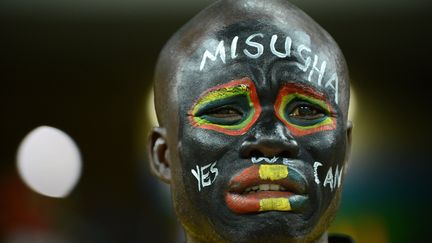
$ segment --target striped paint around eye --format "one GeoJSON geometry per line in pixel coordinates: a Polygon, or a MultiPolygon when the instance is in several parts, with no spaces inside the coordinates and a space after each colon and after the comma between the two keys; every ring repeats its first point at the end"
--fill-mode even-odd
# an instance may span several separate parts
{"type": "Polygon", "coordinates": [[[334,130],[336,127],[336,119],[330,115],[334,114],[333,109],[325,97],[322,93],[318,92],[307,86],[300,84],[292,83],[288,83],[281,88],[278,95],[274,106],[275,112],[277,116],[291,131],[295,136],[302,136],[310,134],[321,131],[330,130],[334,130]],[[285,113],[285,109],[288,104],[294,99],[298,99],[306,101],[316,105],[329,112],[330,116],[328,116],[323,120],[315,124],[307,126],[303,126],[295,124],[289,121],[289,120],[285,113]]]}
{"type": "Polygon", "coordinates": [[[258,118],[261,112],[261,108],[259,103],[255,85],[248,77],[237,80],[234,80],[225,84],[214,87],[207,90],[199,97],[197,102],[192,107],[188,114],[190,121],[193,126],[216,131],[230,135],[241,135],[247,132],[247,131],[255,122],[258,118]],[[211,102],[239,95],[244,95],[247,99],[250,107],[250,111],[246,119],[244,119],[241,123],[233,125],[228,125],[214,124],[207,120],[200,117],[196,116],[201,107],[211,102]]]}

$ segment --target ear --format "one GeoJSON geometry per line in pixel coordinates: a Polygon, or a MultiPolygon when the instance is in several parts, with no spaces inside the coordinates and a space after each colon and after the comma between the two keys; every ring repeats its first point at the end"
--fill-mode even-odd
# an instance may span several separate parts
{"type": "Polygon", "coordinates": [[[166,129],[162,127],[154,127],[151,131],[149,137],[148,146],[147,146],[149,157],[150,169],[152,173],[166,183],[170,183],[171,179],[171,167],[170,169],[171,164],[169,156],[169,151],[167,143],[166,134],[166,129]]]}

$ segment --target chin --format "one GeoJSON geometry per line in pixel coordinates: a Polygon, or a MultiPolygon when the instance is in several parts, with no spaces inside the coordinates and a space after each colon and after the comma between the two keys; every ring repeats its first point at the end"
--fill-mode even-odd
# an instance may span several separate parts
{"type": "Polygon", "coordinates": [[[313,240],[318,237],[315,237],[311,234],[310,229],[306,229],[304,225],[293,225],[279,224],[278,220],[273,220],[273,223],[258,225],[252,223],[253,227],[248,226],[237,228],[232,228],[223,232],[222,238],[230,242],[296,242],[307,242],[313,240]]]}
{"type": "Polygon", "coordinates": [[[288,212],[272,211],[254,214],[242,215],[234,214],[229,211],[224,211],[220,210],[221,213],[212,222],[215,229],[215,233],[219,235],[220,238],[230,242],[302,242],[302,240],[310,237],[309,235],[318,221],[316,216],[306,217],[305,215],[288,212]]]}
{"type": "Polygon", "coordinates": [[[271,211],[252,214],[237,214],[232,212],[220,201],[205,209],[208,209],[195,214],[183,207],[182,223],[186,230],[190,242],[226,242],[235,242],[237,243],[246,242],[312,242],[318,240],[322,237],[325,237],[325,233],[330,223],[334,217],[339,203],[339,193],[337,193],[325,210],[318,210],[319,206],[315,204],[316,207],[311,206],[306,212],[302,213],[271,211]]]}

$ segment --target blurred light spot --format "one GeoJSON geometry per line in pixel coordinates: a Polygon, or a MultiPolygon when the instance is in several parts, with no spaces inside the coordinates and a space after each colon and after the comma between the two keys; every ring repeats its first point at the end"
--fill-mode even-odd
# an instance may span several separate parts
{"type": "Polygon", "coordinates": [[[41,126],[31,131],[23,140],[18,148],[17,157],[17,164],[18,172],[24,182],[32,189],[37,192],[46,196],[55,197],[66,197],[72,190],[78,182],[81,172],[81,158],[79,150],[77,146],[74,142],[67,134],[56,128],[45,126],[41,126]]]}
{"type": "Polygon", "coordinates": [[[348,115],[348,119],[354,122],[355,120],[356,113],[357,109],[357,99],[356,94],[352,86],[350,88],[350,102],[348,115]]]}
{"type": "Polygon", "coordinates": [[[154,100],[154,91],[152,90],[148,96],[147,107],[147,116],[149,119],[149,120],[151,127],[157,126],[159,125],[158,122],[156,113],[155,109],[154,100]]]}

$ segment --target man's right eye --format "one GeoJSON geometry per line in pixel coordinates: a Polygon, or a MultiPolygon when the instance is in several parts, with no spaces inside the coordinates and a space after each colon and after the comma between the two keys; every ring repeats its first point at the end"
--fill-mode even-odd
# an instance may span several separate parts
{"type": "Polygon", "coordinates": [[[246,133],[251,126],[255,123],[261,113],[261,109],[254,83],[247,77],[245,78],[233,80],[225,84],[213,87],[202,93],[199,98],[185,115],[187,115],[190,121],[192,126],[211,130],[229,135],[237,136],[246,133]]]}
{"type": "Polygon", "coordinates": [[[243,120],[244,116],[244,113],[239,109],[232,106],[224,106],[220,107],[217,107],[201,113],[200,117],[210,122],[215,124],[226,125],[234,125],[239,123],[243,120]]]}

